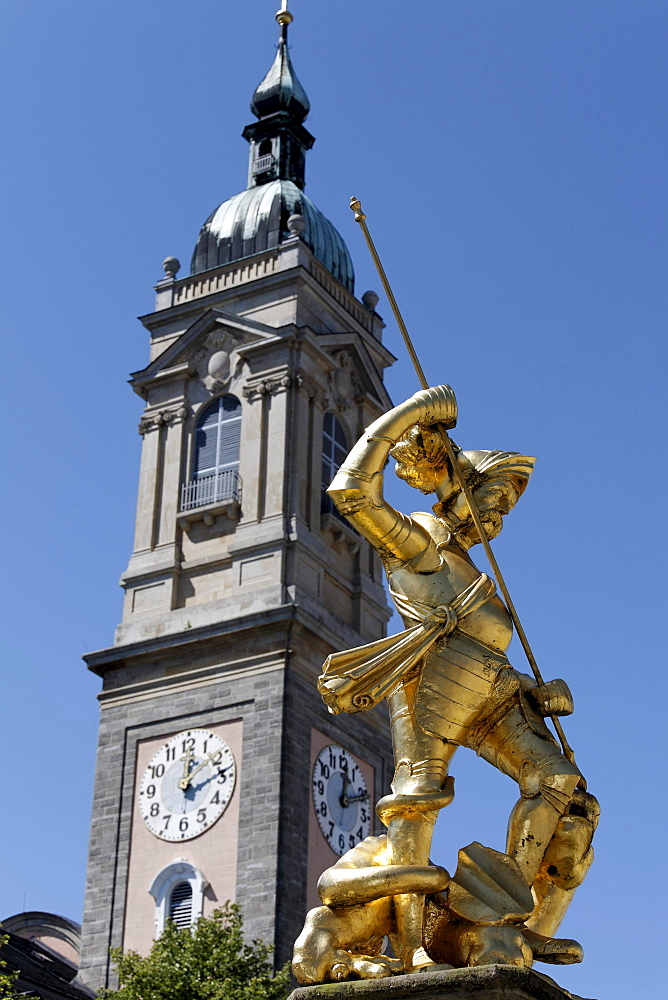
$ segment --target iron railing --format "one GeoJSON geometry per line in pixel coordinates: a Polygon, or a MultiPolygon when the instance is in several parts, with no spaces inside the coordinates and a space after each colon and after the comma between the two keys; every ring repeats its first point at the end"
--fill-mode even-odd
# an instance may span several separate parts
{"type": "Polygon", "coordinates": [[[183,511],[226,500],[232,500],[241,501],[241,480],[237,469],[228,469],[192,480],[182,485],[181,504],[181,510],[183,511]]]}
{"type": "Polygon", "coordinates": [[[256,158],[253,163],[253,174],[257,174],[265,172],[272,168],[274,164],[274,158],[272,154],[266,154],[256,158]]]}

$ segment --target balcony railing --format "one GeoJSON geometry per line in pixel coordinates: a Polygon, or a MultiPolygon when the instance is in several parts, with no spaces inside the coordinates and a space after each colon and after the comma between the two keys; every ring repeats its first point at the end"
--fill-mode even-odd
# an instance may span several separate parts
{"type": "Polygon", "coordinates": [[[263,173],[271,169],[274,164],[274,156],[270,153],[255,158],[253,162],[253,175],[263,173]]]}
{"type": "Polygon", "coordinates": [[[210,504],[227,500],[241,501],[241,481],[237,469],[228,469],[192,480],[182,485],[181,504],[181,510],[184,511],[210,504]]]}

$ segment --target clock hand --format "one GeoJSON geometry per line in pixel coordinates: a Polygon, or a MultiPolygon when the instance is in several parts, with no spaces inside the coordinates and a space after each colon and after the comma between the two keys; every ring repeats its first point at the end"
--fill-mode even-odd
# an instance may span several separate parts
{"type": "MultiPolygon", "coordinates": [[[[218,771],[206,778],[206,779],[196,786],[192,786],[192,789],[195,794],[213,779],[216,775],[220,776],[224,776],[226,772],[230,770],[234,766],[231,764],[224,768],[218,771]]],[[[193,774],[196,772],[192,772],[193,774]]]]}
{"type": "Polygon", "coordinates": [[[187,787],[190,764],[194,756],[193,751],[190,749],[185,752],[184,756],[180,758],[184,763],[183,777],[179,779],[179,787],[187,787]],[[182,781],[186,781],[186,785],[182,786],[182,781]]]}
{"type": "Polygon", "coordinates": [[[361,801],[365,801],[369,799],[369,793],[367,792],[365,793],[361,793],[355,796],[350,797],[346,797],[346,805],[356,802],[361,801]]]}
{"type": "Polygon", "coordinates": [[[188,777],[190,782],[195,774],[196,774],[210,762],[213,766],[219,763],[222,757],[222,751],[218,750],[210,754],[195,768],[190,772],[188,777]]]}
{"type": "Polygon", "coordinates": [[[193,777],[205,766],[210,762],[215,765],[219,762],[222,756],[222,752],[220,750],[208,755],[197,767],[190,771],[185,771],[183,776],[178,780],[178,787],[183,791],[187,790],[188,786],[191,782],[193,777]]]}
{"type": "Polygon", "coordinates": [[[346,808],[347,800],[346,791],[347,787],[350,783],[347,773],[344,772],[342,776],[343,778],[343,785],[340,797],[339,798],[339,802],[342,808],[346,808]]]}

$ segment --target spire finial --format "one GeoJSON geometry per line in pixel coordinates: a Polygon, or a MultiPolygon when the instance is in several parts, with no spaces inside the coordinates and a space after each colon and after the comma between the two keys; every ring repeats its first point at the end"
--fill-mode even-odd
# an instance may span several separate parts
{"type": "Polygon", "coordinates": [[[293,20],[293,16],[288,9],[288,0],[281,0],[281,9],[276,13],[275,17],[281,28],[281,37],[285,40],[287,40],[287,30],[289,25],[293,20]]]}
{"type": "Polygon", "coordinates": [[[274,15],[280,26],[281,33],[278,42],[275,58],[269,71],[256,90],[251,101],[251,109],[258,118],[265,118],[278,112],[288,113],[295,121],[300,123],[307,117],[310,107],[308,98],[295,73],[290,57],[287,38],[288,27],[294,17],[288,9],[288,0],[281,0],[281,9],[274,15]]]}

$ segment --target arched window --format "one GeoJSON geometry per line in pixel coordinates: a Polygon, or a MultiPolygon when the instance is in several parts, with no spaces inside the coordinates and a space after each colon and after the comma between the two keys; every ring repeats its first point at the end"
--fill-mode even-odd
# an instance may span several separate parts
{"type": "Polygon", "coordinates": [[[208,883],[202,872],[190,863],[183,860],[177,860],[158,873],[149,890],[155,901],[155,930],[156,938],[163,931],[167,920],[172,920],[180,927],[191,927],[202,914],[203,908],[204,892],[208,883]]]}
{"type": "Polygon", "coordinates": [[[344,460],[348,451],[346,436],[342,426],[335,416],[331,413],[324,414],[321,477],[321,489],[322,497],[321,512],[338,514],[336,507],[328,496],[326,491],[344,460]]]}
{"type": "Polygon", "coordinates": [[[238,470],[241,420],[241,403],[234,395],[224,395],[206,407],[200,416],[197,424],[193,468],[193,477],[199,479],[210,475],[222,473],[231,469],[238,470]]]}
{"type": "Polygon", "coordinates": [[[239,462],[241,419],[241,403],[234,395],[225,395],[211,402],[200,414],[195,431],[192,480],[184,485],[181,508],[185,510],[228,499],[238,499],[239,489],[239,462]]]}
{"type": "Polygon", "coordinates": [[[174,922],[179,929],[189,928],[193,922],[193,893],[191,884],[185,881],[181,881],[176,884],[171,892],[169,903],[169,910],[168,919],[174,922]]]}

